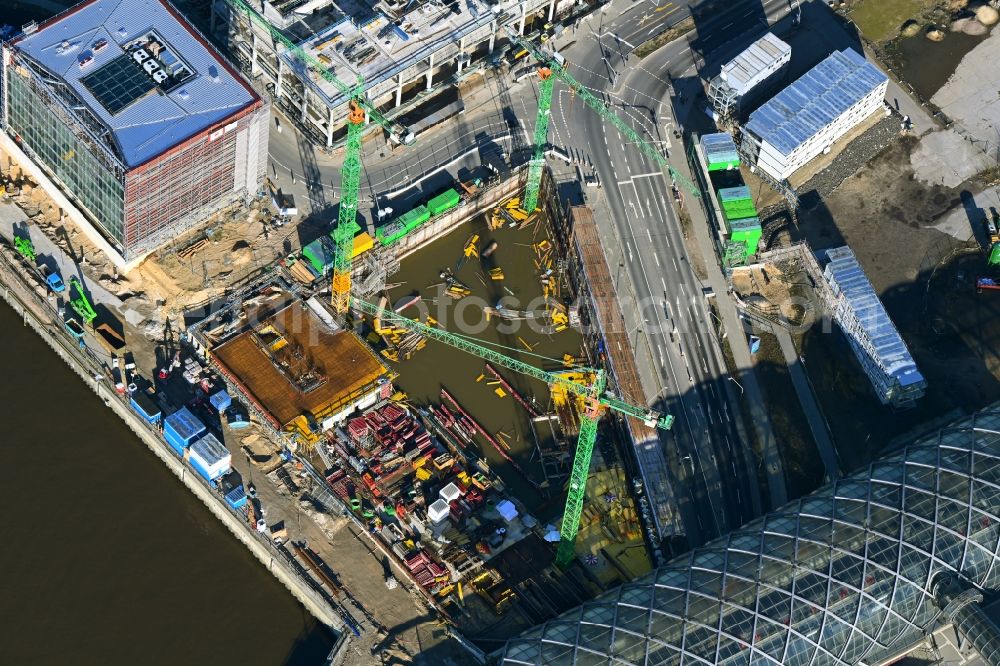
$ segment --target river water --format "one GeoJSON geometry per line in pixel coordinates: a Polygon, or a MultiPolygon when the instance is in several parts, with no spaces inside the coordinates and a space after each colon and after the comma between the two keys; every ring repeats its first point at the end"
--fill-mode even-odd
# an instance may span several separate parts
{"type": "Polygon", "coordinates": [[[145,664],[321,664],[332,640],[294,599],[39,338],[0,301],[0,327],[5,353],[0,356],[0,453],[0,494],[6,511],[0,561],[3,583],[0,587],[0,664],[145,664]]]}

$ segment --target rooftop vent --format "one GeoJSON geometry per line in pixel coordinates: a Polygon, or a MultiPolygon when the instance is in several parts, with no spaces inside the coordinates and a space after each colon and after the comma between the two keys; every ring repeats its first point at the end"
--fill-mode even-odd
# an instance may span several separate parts
{"type": "Polygon", "coordinates": [[[22,26],[22,32],[26,35],[31,35],[37,31],[38,25],[36,21],[32,21],[27,23],[22,26]]]}
{"type": "Polygon", "coordinates": [[[220,80],[219,70],[215,65],[211,65],[208,69],[208,74],[212,81],[218,83],[220,80]]]}

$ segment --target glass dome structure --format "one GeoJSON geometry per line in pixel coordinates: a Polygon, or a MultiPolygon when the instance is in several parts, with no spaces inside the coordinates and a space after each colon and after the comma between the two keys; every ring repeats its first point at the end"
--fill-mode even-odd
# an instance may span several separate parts
{"type": "Polygon", "coordinates": [[[504,666],[627,664],[660,665],[728,664],[835,665],[870,662],[918,639],[939,614],[931,593],[934,576],[942,572],[955,573],[967,586],[989,591],[1000,587],[1000,407],[992,407],[906,446],[860,471],[782,508],[509,641],[498,656],[504,666]]]}

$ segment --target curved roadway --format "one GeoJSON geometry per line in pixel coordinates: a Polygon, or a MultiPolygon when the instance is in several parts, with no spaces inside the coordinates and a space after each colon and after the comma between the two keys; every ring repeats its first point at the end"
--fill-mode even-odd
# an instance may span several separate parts
{"type": "MultiPolygon", "coordinates": [[[[692,546],[728,531],[759,515],[763,509],[753,453],[739,423],[739,405],[720,350],[701,282],[690,265],[683,230],[674,210],[668,181],[655,163],[624,141],[622,137],[560,84],[557,89],[550,126],[550,143],[592,168],[602,183],[603,197],[593,204],[625,315],[649,399],[677,417],[674,430],[661,438],[671,470],[684,527],[692,546]]],[[[686,8],[669,3],[615,1],[565,32],[560,40],[575,77],[600,96],[638,131],[665,146],[673,121],[671,78],[695,77],[692,39],[702,52],[724,47],[731,28],[764,31],[755,15],[774,20],[789,12],[789,0],[746,0],[734,2],[726,12],[712,17],[701,29],[709,37],[678,39],[642,60],[628,55],[647,35],[686,16],[686,8]]],[[[487,85],[466,98],[466,113],[430,132],[413,146],[391,152],[378,139],[365,142],[362,203],[404,207],[408,196],[418,197],[421,181],[478,164],[477,146],[493,140],[509,151],[530,145],[536,90],[530,79],[508,86],[509,75],[487,76],[487,85]]],[[[269,176],[333,218],[328,206],[338,200],[339,159],[298,144],[286,121],[272,126],[269,176]]],[[[772,485],[783,485],[780,470],[769,469],[772,485]]],[[[771,500],[781,498],[785,490],[772,487],[771,500]]]]}

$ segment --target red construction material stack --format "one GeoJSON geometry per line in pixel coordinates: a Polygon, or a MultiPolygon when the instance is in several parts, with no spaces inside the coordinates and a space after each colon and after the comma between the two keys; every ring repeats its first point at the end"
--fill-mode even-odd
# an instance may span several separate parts
{"type": "Polygon", "coordinates": [[[447,575],[447,569],[431,559],[424,550],[420,550],[404,559],[404,563],[417,583],[424,587],[429,587],[436,582],[436,578],[447,575]]]}

